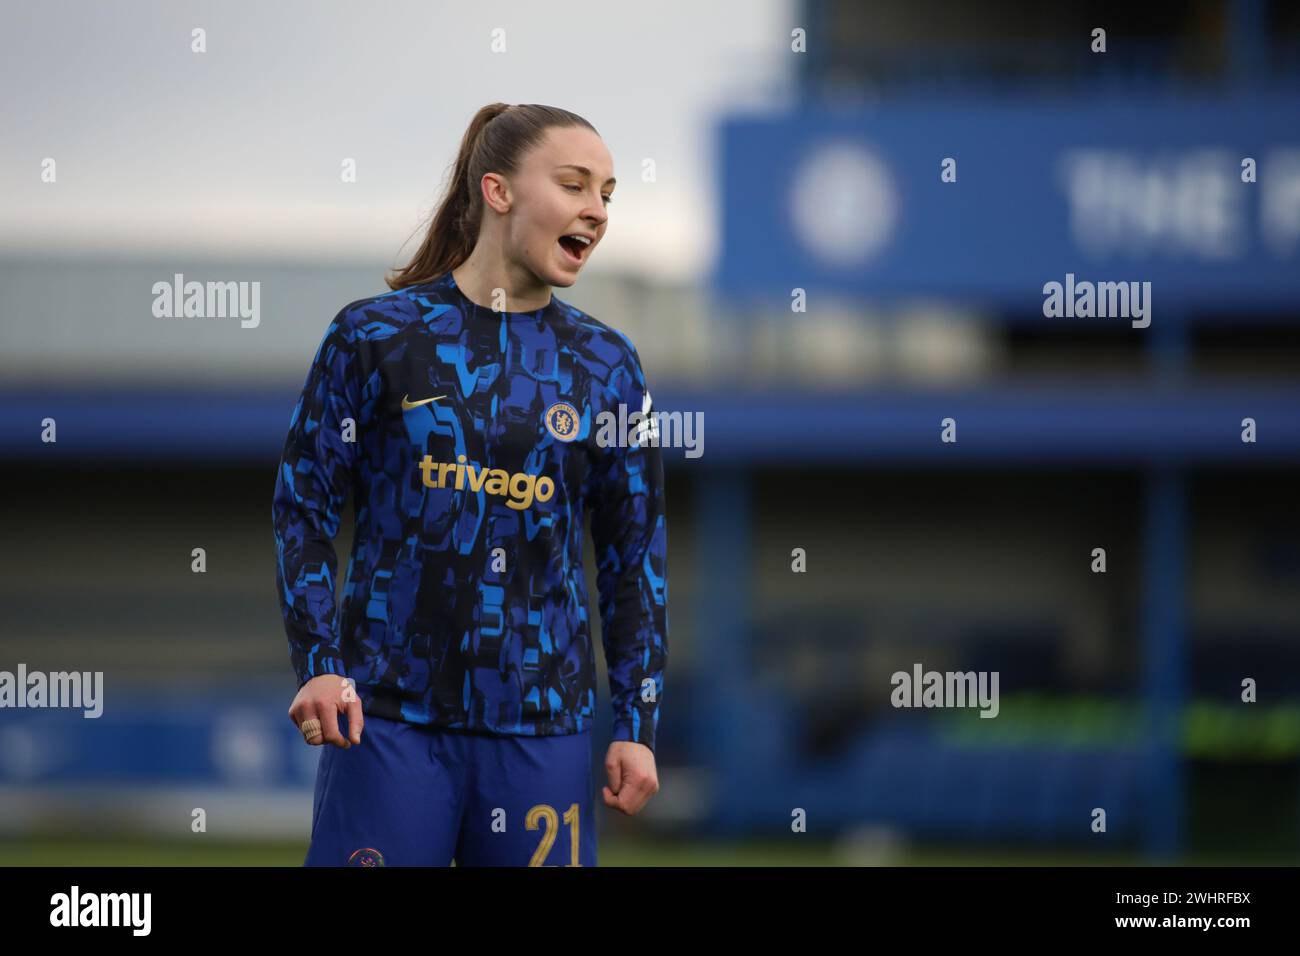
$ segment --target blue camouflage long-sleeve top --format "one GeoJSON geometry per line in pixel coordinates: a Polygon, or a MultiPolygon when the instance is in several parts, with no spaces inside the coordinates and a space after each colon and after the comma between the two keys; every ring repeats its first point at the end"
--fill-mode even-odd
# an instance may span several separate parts
{"type": "Polygon", "coordinates": [[[613,738],[654,746],[667,652],[667,581],[663,470],[653,409],[637,352],[628,337],[553,296],[545,308],[526,313],[496,312],[469,301],[448,272],[432,282],[362,299],[344,307],[326,330],[291,418],[272,502],[279,596],[298,686],[321,673],[352,677],[366,713],[447,728],[530,735],[570,734],[589,728],[594,715],[596,679],[583,560],[585,513],[591,514],[603,642],[614,714],[613,738]],[[335,538],[350,489],[355,499],[355,539],[337,611],[335,538]]]}

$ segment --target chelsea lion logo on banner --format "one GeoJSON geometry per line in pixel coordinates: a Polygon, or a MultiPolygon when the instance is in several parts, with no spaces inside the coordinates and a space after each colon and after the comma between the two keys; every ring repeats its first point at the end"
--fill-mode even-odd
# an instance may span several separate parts
{"type": "Polygon", "coordinates": [[[574,406],[566,402],[556,402],[547,409],[544,418],[546,426],[551,435],[560,441],[568,442],[573,440],[577,436],[580,424],[578,412],[574,406]]]}
{"type": "Polygon", "coordinates": [[[348,866],[373,867],[385,866],[385,861],[383,855],[378,850],[371,848],[362,848],[355,851],[348,860],[348,866]]]}

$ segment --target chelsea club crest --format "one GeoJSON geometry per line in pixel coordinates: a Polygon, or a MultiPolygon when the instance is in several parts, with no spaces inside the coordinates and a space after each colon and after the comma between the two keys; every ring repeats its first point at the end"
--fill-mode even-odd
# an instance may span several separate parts
{"type": "Polygon", "coordinates": [[[577,437],[580,421],[578,413],[574,406],[566,402],[556,402],[547,409],[544,418],[547,429],[553,437],[560,441],[568,442],[577,437]]]}

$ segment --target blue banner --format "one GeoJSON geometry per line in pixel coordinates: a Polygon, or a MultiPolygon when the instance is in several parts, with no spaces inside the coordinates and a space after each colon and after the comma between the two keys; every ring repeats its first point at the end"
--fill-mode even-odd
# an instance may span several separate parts
{"type": "Polygon", "coordinates": [[[795,288],[861,297],[947,296],[977,305],[1043,312],[1048,282],[1089,291],[1095,306],[1059,314],[1087,317],[1123,292],[1146,293],[1147,311],[1276,307],[1300,303],[1300,107],[1289,97],[1244,94],[1214,98],[1048,99],[896,102],[867,111],[808,110],[780,119],[731,119],[722,126],[723,233],[716,285],[724,296],[790,297],[795,288]]]}

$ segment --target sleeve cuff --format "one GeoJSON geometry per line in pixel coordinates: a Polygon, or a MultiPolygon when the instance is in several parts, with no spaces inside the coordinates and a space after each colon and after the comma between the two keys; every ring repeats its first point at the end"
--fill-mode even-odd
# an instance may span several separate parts
{"type": "Polygon", "coordinates": [[[616,716],[613,726],[611,742],[620,741],[636,742],[645,745],[653,752],[655,748],[655,719],[639,712],[635,712],[632,716],[623,715],[616,716]]]}
{"type": "Polygon", "coordinates": [[[298,672],[298,687],[300,688],[311,679],[324,674],[333,674],[341,677],[346,676],[346,665],[338,648],[334,646],[322,646],[307,655],[304,666],[298,672]]]}

